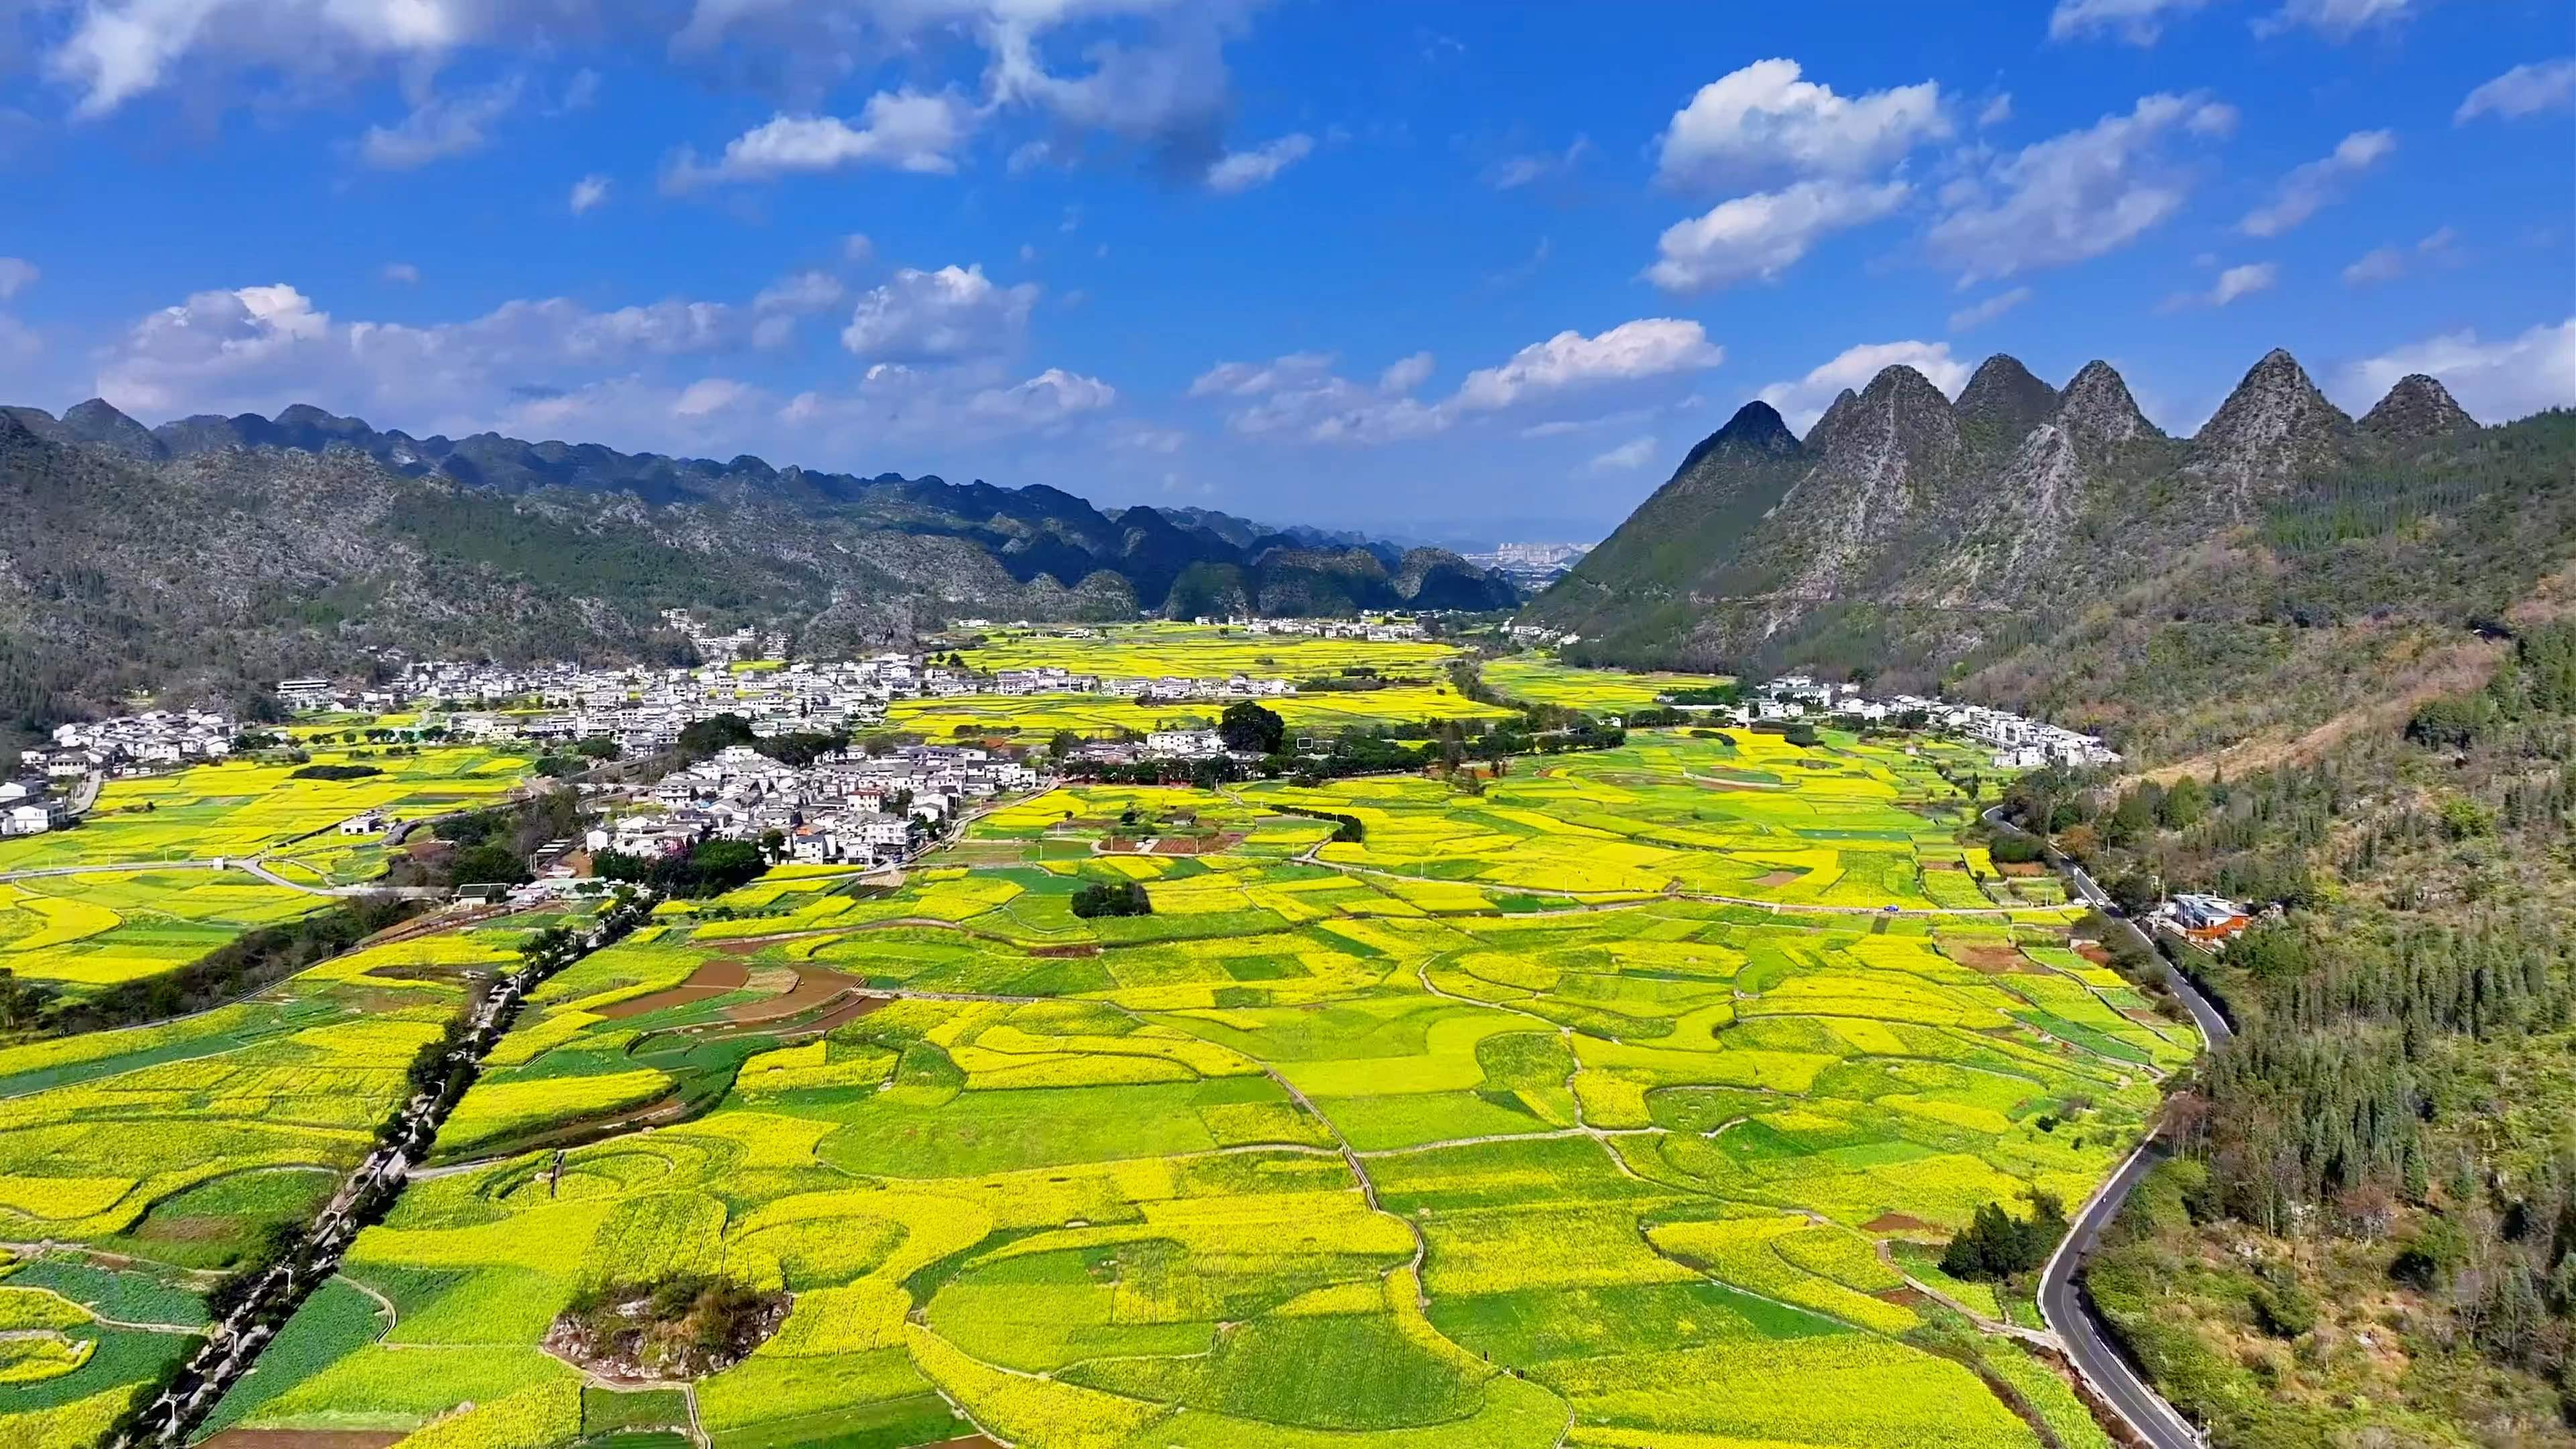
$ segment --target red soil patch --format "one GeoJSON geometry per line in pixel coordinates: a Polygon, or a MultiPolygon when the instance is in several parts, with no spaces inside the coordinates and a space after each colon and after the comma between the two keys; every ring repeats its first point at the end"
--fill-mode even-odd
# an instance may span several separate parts
{"type": "Polygon", "coordinates": [[[236,1428],[227,1430],[201,1443],[198,1449],[386,1449],[406,1436],[400,1432],[352,1430],[257,1430],[236,1428]]]}
{"type": "Polygon", "coordinates": [[[894,998],[868,995],[850,997],[841,1005],[797,1029],[827,1032],[849,1022],[883,1009],[892,1003],[894,998]]]}
{"type": "Polygon", "coordinates": [[[2021,863],[1998,863],[1997,868],[2001,874],[2011,877],[2036,877],[2046,873],[2047,867],[2039,862],[2023,862],[2021,863]]]}
{"type": "Polygon", "coordinates": [[[198,1449],[386,1449],[386,1444],[399,1444],[403,1434],[391,1434],[378,1428],[229,1428],[198,1445],[198,1449]]]}
{"type": "Polygon", "coordinates": [[[1926,870],[1957,871],[1966,869],[1964,862],[1945,860],[1921,862],[1922,868],[1926,870]]]}
{"type": "Polygon", "coordinates": [[[703,961],[683,984],[643,996],[612,1004],[599,1009],[597,1014],[608,1019],[624,1019],[672,1007],[691,1004],[748,986],[748,968],[739,960],[729,955],[703,961]]]}
{"type": "Polygon", "coordinates": [[[1774,871],[1756,879],[1752,884],[1765,887],[1779,887],[1792,884],[1802,879],[1802,873],[1791,871],[1774,871]]]}
{"type": "Polygon", "coordinates": [[[1882,1301],[1910,1308],[1923,1308],[1933,1301],[1926,1295],[1910,1286],[1876,1291],[1869,1295],[1882,1301]]]}
{"type": "Polygon", "coordinates": [[[727,1019],[736,1023],[771,1021],[817,1009],[848,993],[862,989],[863,983],[857,979],[828,969],[808,965],[797,967],[797,985],[786,994],[760,1002],[748,1003],[731,1009],[726,1013],[727,1019]]]}
{"type": "Polygon", "coordinates": [[[1199,837],[1169,837],[1158,840],[1152,853],[1157,855],[1186,856],[1221,852],[1241,843],[1245,836],[1240,832],[1226,832],[1215,836],[1199,837]]]}
{"type": "Polygon", "coordinates": [[[1937,1231],[1932,1225],[1907,1215],[1889,1212],[1863,1225],[1866,1231],[1886,1233],[1903,1232],[1930,1232],[1937,1231]]]}
{"type": "Polygon", "coordinates": [[[1031,957],[1049,959],[1094,957],[1100,954],[1100,947],[1095,943],[1078,943],[1074,944],[1043,946],[1032,948],[1026,953],[1031,957]]]}
{"type": "Polygon", "coordinates": [[[1973,945],[1945,942],[1941,944],[1944,953],[1977,971],[1989,975],[2026,974],[2041,974],[2041,968],[2012,948],[1988,945],[1973,945]]]}
{"type": "Polygon", "coordinates": [[[2115,958],[2109,950],[2097,942],[2086,942],[2073,947],[2079,956],[2097,966],[2109,967],[2115,963],[2115,958]]]}

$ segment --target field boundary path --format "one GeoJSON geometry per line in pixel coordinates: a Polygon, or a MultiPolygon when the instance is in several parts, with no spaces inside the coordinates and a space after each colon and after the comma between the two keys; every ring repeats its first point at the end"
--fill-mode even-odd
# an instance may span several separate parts
{"type": "Polygon", "coordinates": [[[439,1129],[515,1018],[528,992],[555,973],[613,942],[649,916],[654,897],[642,897],[602,918],[587,935],[575,937],[555,953],[526,962],[473,1006],[463,1034],[441,1059],[442,1073],[435,1085],[424,1085],[385,1123],[376,1146],[308,1227],[302,1245],[260,1273],[235,1309],[211,1328],[203,1345],[113,1443],[114,1449],[181,1445],[243,1375],[312,1291],[335,1275],[340,1260],[363,1227],[384,1217],[409,1180],[412,1164],[427,1155],[439,1129]]]}
{"type": "MultiPolygon", "coordinates": [[[[2075,1371],[2142,1441],[2156,1449],[2204,1449],[2207,1438],[2145,1380],[2107,1329],[2081,1280],[2085,1263],[2139,1181],[2165,1154],[2160,1121],[2111,1177],[2097,1187],[2042,1270],[2036,1298],[2043,1320],[2061,1342],[2075,1371]]],[[[2191,979],[2160,952],[2154,954],[2212,1050],[2230,1039],[2234,1032],[2225,1014],[2191,979]]],[[[2083,869],[2042,838],[2042,850],[2087,902],[2153,952],[2154,942],[2112,902],[2107,893],[2083,869]]],[[[2027,837],[2031,833],[2006,820],[1999,805],[1983,812],[1984,821],[1997,830],[2027,837]]]]}

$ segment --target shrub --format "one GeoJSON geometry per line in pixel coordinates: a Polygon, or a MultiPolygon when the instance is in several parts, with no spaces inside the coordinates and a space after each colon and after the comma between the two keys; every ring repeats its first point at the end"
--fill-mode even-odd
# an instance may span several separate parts
{"type": "Polygon", "coordinates": [[[1150,898],[1140,881],[1092,883],[1079,888],[1072,897],[1071,908],[1075,916],[1087,919],[1101,917],[1150,915],[1152,911],[1150,898]]]}
{"type": "Polygon", "coordinates": [[[379,775],[383,772],[378,766],[349,763],[339,764],[309,764],[295,770],[289,778],[337,781],[357,779],[379,775]]]}

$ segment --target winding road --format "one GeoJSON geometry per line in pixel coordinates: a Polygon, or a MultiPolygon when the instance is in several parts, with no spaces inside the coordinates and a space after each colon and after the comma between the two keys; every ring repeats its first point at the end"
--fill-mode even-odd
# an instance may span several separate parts
{"type": "MultiPolygon", "coordinates": [[[[2042,1270],[2036,1297],[2041,1314],[2085,1382],[2153,1449],[2204,1449],[2206,1437],[2146,1382],[2109,1335],[2079,1281],[2085,1263],[2136,1185],[2164,1156],[2160,1124],[2080,1210],[2068,1233],[2042,1270]]],[[[2155,957],[2212,1049],[2232,1038],[2233,1028],[2220,1008],[2159,951],[2155,957]]],[[[2153,952],[2153,941],[2122,913],[2088,873],[2043,841],[2043,849],[2085,900],[2153,952]]],[[[1999,806],[1986,809],[1983,819],[1996,830],[2025,836],[2030,833],[2004,819],[1999,806]]]]}

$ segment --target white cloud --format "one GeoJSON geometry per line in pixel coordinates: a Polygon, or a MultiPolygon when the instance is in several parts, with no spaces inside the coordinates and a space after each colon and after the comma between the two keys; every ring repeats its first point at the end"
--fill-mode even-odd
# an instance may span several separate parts
{"type": "Polygon", "coordinates": [[[1853,346],[1798,379],[1771,383],[1756,395],[1779,411],[1795,430],[1803,435],[1842,391],[1863,389],[1885,368],[1901,365],[1915,368],[1945,394],[1954,397],[1970,376],[1969,366],[1952,358],[1947,344],[1911,340],[1853,346]]]}
{"type": "Polygon", "coordinates": [[[1392,395],[1410,394],[1429,378],[1435,366],[1435,355],[1428,351],[1418,351],[1391,364],[1381,373],[1378,386],[1381,393],[1392,395]]]}
{"type": "Polygon", "coordinates": [[[1585,472],[1595,474],[1632,471],[1650,465],[1655,459],[1658,440],[1650,435],[1638,437],[1596,455],[1585,466],[1585,472]]]}
{"type": "Polygon", "coordinates": [[[771,313],[806,313],[822,311],[838,305],[846,297],[846,288],[839,278],[823,271],[810,270],[784,277],[755,295],[753,306],[756,311],[771,313]]]}
{"type": "Polygon", "coordinates": [[[0,301],[6,301],[38,280],[41,274],[38,268],[33,264],[15,256],[0,256],[0,301]]]}
{"type": "Polygon", "coordinates": [[[1472,372],[1448,398],[1429,404],[1408,394],[1429,374],[1429,354],[1417,354],[1387,368],[1374,389],[1339,376],[1329,354],[1294,353],[1266,362],[1226,362],[1213,367],[1192,382],[1190,396],[1228,400],[1227,427],[1241,435],[1298,435],[1310,441],[1358,444],[1379,443],[1432,436],[1471,418],[1601,386],[1719,365],[1724,350],[1708,341],[1699,322],[1642,318],[1588,337],[1571,330],[1524,348],[1502,364],[1472,372]]]}
{"type": "Polygon", "coordinates": [[[2358,286],[2394,280],[2402,276],[2406,269],[2404,253],[2394,247],[2383,246],[2369,251],[2344,268],[2340,276],[2347,285],[2358,286]]]}
{"type": "Polygon", "coordinates": [[[515,75],[494,84],[445,97],[431,96],[420,101],[396,127],[372,126],[361,139],[358,152],[366,164],[381,169],[409,169],[482,149],[488,142],[490,128],[516,107],[525,82],[515,75]]]}
{"type": "Polygon", "coordinates": [[[1658,239],[1659,258],[1644,275],[1666,291],[1686,294],[1750,280],[1774,281],[1827,235],[1886,216],[1901,206],[1912,190],[1901,180],[1875,185],[1837,180],[1801,181],[1776,192],[1760,192],[1724,201],[1703,215],[1672,225],[1658,239]]]}
{"type": "Polygon", "coordinates": [[[1795,177],[1856,176],[1882,171],[1924,142],[1949,136],[1951,128],[1937,82],[1929,82],[1844,98],[1825,85],[1802,81],[1799,63],[1785,58],[1755,62],[1702,87],[1672,118],[1661,142],[1657,177],[1668,185],[1703,187],[1761,185],[1795,177]]]}
{"type": "Polygon", "coordinates": [[[391,262],[382,267],[380,275],[385,282],[406,285],[417,284],[421,279],[421,272],[416,265],[405,262],[391,262]]]}
{"type": "Polygon", "coordinates": [[[555,26],[585,21],[594,8],[585,0],[192,0],[61,0],[39,9],[77,9],[77,18],[43,61],[48,75],[81,91],[78,114],[98,117],[173,81],[175,71],[193,55],[212,70],[271,70],[309,78],[333,77],[387,61],[430,63],[471,43],[535,38],[555,26]]]}
{"type": "Polygon", "coordinates": [[[569,208],[574,215],[584,215],[607,202],[612,188],[611,178],[595,173],[581,178],[571,188],[568,199],[569,208]]]}
{"type": "Polygon", "coordinates": [[[1527,400],[1611,381],[1633,380],[1718,366],[1724,359],[1724,349],[1709,341],[1700,322],[1680,319],[1654,318],[1626,322],[1590,338],[1570,329],[1526,347],[1500,366],[1472,371],[1462,383],[1454,401],[1464,409],[1483,411],[1506,408],[1527,400]]]}
{"type": "Polygon", "coordinates": [[[864,265],[873,259],[875,252],[874,245],[870,237],[863,233],[851,233],[843,238],[841,250],[845,261],[853,265],[864,265]]]}
{"type": "Polygon", "coordinates": [[[679,393],[672,403],[672,411],[682,418],[701,418],[736,407],[754,395],[749,385],[731,379],[710,377],[691,383],[679,393]]]}
{"type": "Polygon", "coordinates": [[[2202,8],[2208,0],[2059,0],[2050,17],[2049,33],[2052,40],[2067,40],[2108,32],[2132,44],[2144,46],[2155,44],[2168,17],[2176,17],[2202,8]]]}
{"type": "Polygon", "coordinates": [[[1977,125],[1981,130],[2009,121],[2013,113],[2013,96],[2008,91],[1996,95],[1980,109],[1977,119],[1977,125]]]}
{"type": "Polygon", "coordinates": [[[1032,282],[1004,288],[987,279],[979,264],[963,268],[951,265],[932,272],[907,267],[861,297],[841,339],[848,350],[863,357],[901,361],[986,355],[1007,351],[1019,344],[1040,289],[1032,282]]]}
{"type": "Polygon", "coordinates": [[[1232,194],[1254,189],[1267,184],[1288,168],[1311,153],[1315,144],[1312,137],[1302,132],[1293,132],[1248,151],[1229,153],[1211,164],[1205,174],[1205,183],[1209,190],[1222,194],[1232,194]]]}
{"type": "Polygon", "coordinates": [[[2396,23],[2410,17],[2413,0],[2288,0],[2276,14],[2255,21],[2256,34],[2268,36],[2299,27],[2314,29],[2339,42],[2371,27],[2396,23]]]}
{"type": "Polygon", "coordinates": [[[2455,111],[2454,124],[2465,124],[2484,115],[2513,120],[2576,104],[2576,58],[2562,58],[2538,63],[2518,65],[2472,90],[2455,111]]]}
{"type": "Polygon", "coordinates": [[[2165,142],[2177,130],[2203,135],[2223,135],[2235,124],[2232,109],[2199,97],[2157,94],[2142,98],[2129,113],[2108,115],[2090,127],[2043,140],[1992,162],[1982,174],[1955,182],[1943,189],[1944,214],[1932,225],[1926,241],[1934,257],[1957,268],[1964,283],[2085,260],[2119,249],[2175,215],[2190,189],[2188,169],[2165,154],[2165,142]]]}
{"type": "Polygon", "coordinates": [[[2576,316],[2562,323],[2537,325],[2508,341],[2481,344],[2475,332],[2467,330],[2426,339],[2353,364],[2341,372],[2336,390],[2355,413],[2368,407],[2404,376],[2421,372],[2438,378],[2470,414],[2489,424],[2512,421],[2547,408],[2576,406],[2576,316]]]}
{"type": "MultiPolygon", "coordinates": [[[[502,432],[727,455],[826,446],[857,456],[897,439],[937,457],[985,440],[1058,432],[1115,406],[1117,391],[1105,381],[1054,368],[1019,381],[989,358],[915,366],[880,362],[849,387],[783,404],[756,385],[704,365],[708,357],[758,346],[763,325],[795,314],[683,299],[597,312],[565,299],[514,301],[464,321],[425,326],[337,320],[290,284],[202,293],[144,317],[99,356],[95,391],[147,419],[196,412],[271,412],[289,402],[310,402],[421,432],[502,432]]],[[[790,285],[799,305],[812,305],[822,289],[790,285]]]]}
{"type": "Polygon", "coordinates": [[[2457,233],[2446,225],[2424,237],[2411,248],[2384,246],[2369,251],[2345,268],[2341,275],[2347,285],[2360,286],[2391,281],[2403,276],[2419,263],[2439,265],[2456,264],[2458,259],[2453,249],[2457,233]]]}
{"type": "Polygon", "coordinates": [[[2013,288],[1951,313],[1948,320],[1948,329],[1953,332],[1969,331],[1999,318],[2030,299],[2034,292],[2029,286],[2013,288]]]}
{"type": "Polygon", "coordinates": [[[2284,177],[2273,200],[2247,214],[2239,223],[2239,230],[2256,237],[2275,237],[2295,228],[2338,197],[2347,178],[2366,172],[2396,148],[2394,133],[2383,129],[2351,133],[2328,156],[2295,168],[2284,177]]]}
{"type": "Polygon", "coordinates": [[[906,90],[871,96],[857,126],[838,117],[782,114],[730,141],[714,164],[701,163],[693,151],[683,149],[665,170],[665,189],[681,190],[711,181],[759,181],[790,174],[829,172],[851,167],[880,167],[916,173],[949,174],[957,169],[956,156],[977,123],[976,109],[957,95],[906,90]]]}
{"type": "Polygon", "coordinates": [[[1536,152],[1509,156],[1488,166],[1482,174],[1483,183],[1498,191],[1516,190],[1572,171],[1591,148],[1587,137],[1578,135],[1562,153],[1536,152]]]}
{"type": "Polygon", "coordinates": [[[2253,263],[2231,267],[2221,271],[2208,291],[2178,293],[2167,299],[2163,310],[2171,311],[2197,306],[2220,308],[2248,296],[2270,289],[2278,279],[2278,266],[2272,263],[2253,263]]]}
{"type": "Polygon", "coordinates": [[[475,404],[487,419],[493,399],[532,373],[617,366],[740,346],[749,339],[741,310],[718,303],[675,300],[598,312],[564,298],[511,301],[468,321],[428,326],[335,320],[292,285],[282,283],[200,293],[145,317],[102,353],[96,391],[127,410],[164,417],[180,411],[272,410],[290,401],[324,400],[345,408],[389,403],[408,412],[475,404]]]}

